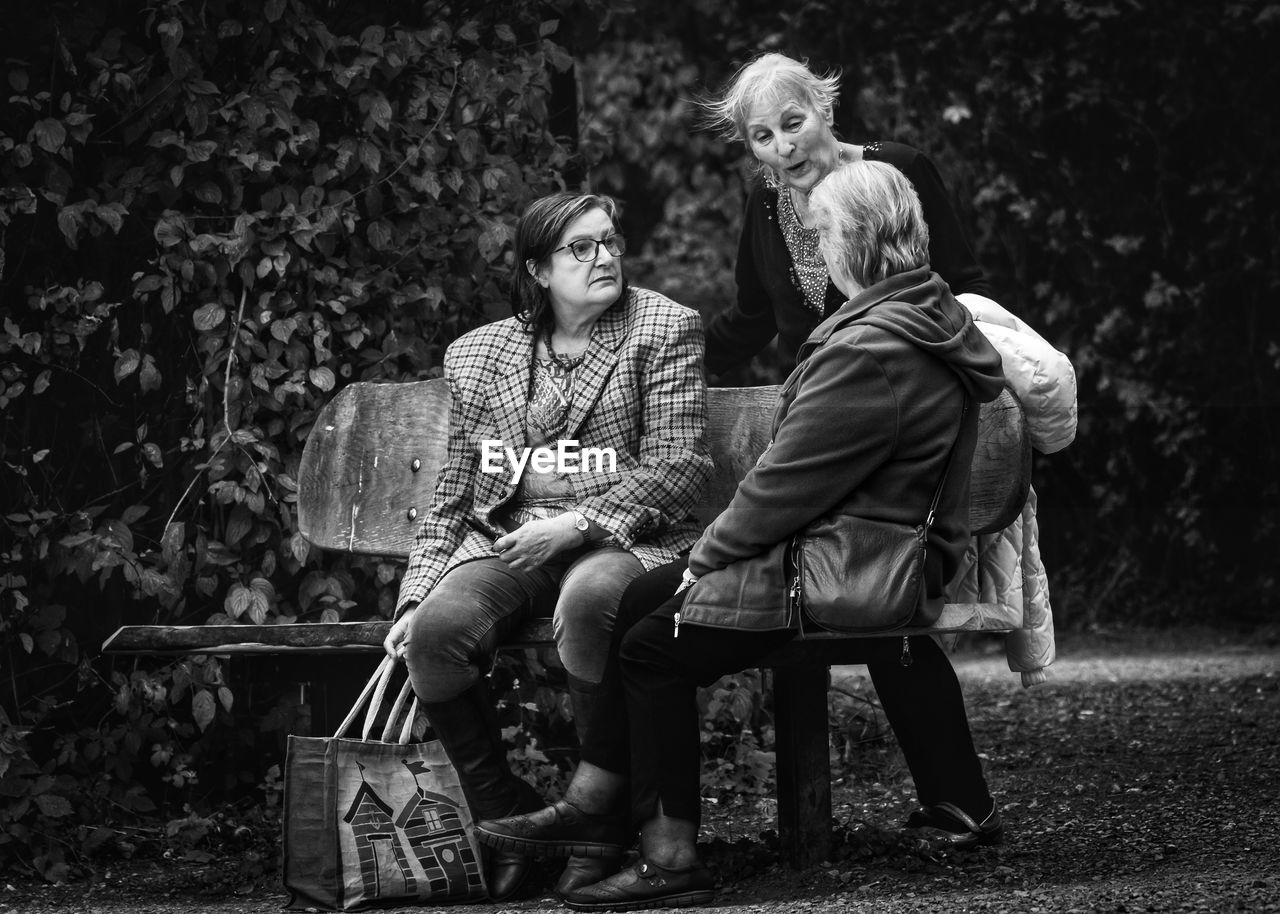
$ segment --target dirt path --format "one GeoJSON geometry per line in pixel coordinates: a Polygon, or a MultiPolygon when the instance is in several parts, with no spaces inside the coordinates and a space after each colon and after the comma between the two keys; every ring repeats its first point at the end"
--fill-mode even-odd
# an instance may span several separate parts
{"type": "MultiPolygon", "coordinates": [[[[1000,655],[972,645],[956,656],[976,738],[1010,833],[1006,845],[957,858],[932,860],[901,841],[892,826],[912,808],[910,784],[896,749],[889,741],[868,745],[833,784],[835,811],[844,835],[833,862],[799,873],[777,865],[757,834],[771,824],[768,800],[709,809],[707,856],[722,876],[719,904],[702,910],[732,914],[751,912],[999,912],[1280,911],[1280,644],[1274,636],[1229,637],[1210,633],[1184,633],[1175,638],[1137,634],[1063,642],[1049,683],[1023,691],[1000,655]]],[[[109,871],[95,884],[48,888],[0,881],[0,914],[54,911],[241,914],[280,910],[285,896],[267,886],[237,898],[219,885],[216,864],[201,868],[135,862],[109,871]]],[[[565,910],[545,895],[513,905],[451,907],[450,912],[548,914],[565,910]]],[[[835,681],[856,687],[861,668],[835,669],[835,681]]]]}

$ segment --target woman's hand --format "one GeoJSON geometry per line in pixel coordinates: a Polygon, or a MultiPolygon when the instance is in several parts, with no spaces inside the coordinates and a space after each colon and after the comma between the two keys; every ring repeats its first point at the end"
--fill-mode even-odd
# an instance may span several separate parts
{"type": "Polygon", "coordinates": [[[406,640],[411,619],[415,613],[419,611],[419,607],[415,607],[406,611],[393,625],[383,643],[384,649],[389,656],[396,660],[402,660],[407,649],[407,644],[406,640]]]}
{"type": "Polygon", "coordinates": [[[493,548],[498,557],[511,568],[523,571],[531,571],[543,565],[560,552],[580,546],[583,541],[582,535],[573,525],[573,514],[568,512],[556,517],[529,521],[514,531],[497,539],[493,548]]]}

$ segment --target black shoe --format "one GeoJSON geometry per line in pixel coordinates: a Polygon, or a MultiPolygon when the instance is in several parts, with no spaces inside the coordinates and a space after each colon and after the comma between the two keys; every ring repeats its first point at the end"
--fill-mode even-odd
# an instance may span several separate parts
{"type": "Polygon", "coordinates": [[[501,819],[479,821],[474,828],[477,840],[488,847],[532,855],[601,857],[618,856],[625,850],[626,829],[618,818],[610,815],[593,815],[585,813],[563,800],[531,814],[509,816],[501,819]]]}
{"type": "Polygon", "coordinates": [[[621,868],[623,859],[621,856],[595,857],[573,856],[568,859],[565,867],[553,889],[553,893],[563,901],[568,894],[576,890],[599,882],[617,873],[621,868]]]}
{"type": "MultiPolygon", "coordinates": [[[[514,851],[486,848],[487,865],[484,873],[488,895],[492,901],[503,901],[511,898],[521,889],[530,873],[533,863],[529,856],[514,851]]],[[[528,811],[539,808],[543,802],[535,790],[522,781],[524,788],[520,791],[522,795],[512,812],[528,811]]]]}
{"type": "Polygon", "coordinates": [[[907,830],[918,831],[923,839],[935,850],[971,850],[981,846],[992,846],[1002,844],[1004,835],[1003,823],[994,803],[990,813],[980,824],[954,804],[943,802],[916,810],[908,818],[904,826],[907,830]]]}
{"type": "Polygon", "coordinates": [[[582,911],[626,911],[662,907],[683,907],[711,903],[715,894],[715,880],[710,871],[700,863],[681,870],[668,869],[641,859],[634,865],[603,881],[567,893],[563,901],[570,909],[582,911]]]}
{"type": "Polygon", "coordinates": [[[488,897],[495,902],[505,901],[513,897],[525,883],[532,866],[532,861],[524,855],[501,851],[489,851],[486,873],[486,885],[488,897]]]}

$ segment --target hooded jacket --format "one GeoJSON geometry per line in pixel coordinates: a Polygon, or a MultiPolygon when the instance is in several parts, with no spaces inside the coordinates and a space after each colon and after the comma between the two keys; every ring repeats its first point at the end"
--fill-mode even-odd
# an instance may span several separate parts
{"type": "MultiPolygon", "coordinates": [[[[709,525],[691,551],[688,568],[697,577],[762,554],[830,511],[914,525],[923,522],[954,441],[954,468],[968,468],[975,447],[979,403],[996,399],[1004,384],[1000,358],[938,275],[923,267],[891,277],[862,292],[821,323],[799,348],[799,364],[781,387],[773,422],[773,439],[723,512],[709,525]],[[969,394],[970,406],[961,416],[965,392],[969,394]]],[[[936,598],[957,570],[970,539],[968,526],[969,474],[961,469],[948,474],[929,539],[925,573],[927,594],[936,598]]],[[[700,608],[683,613],[681,622],[761,630],[787,627],[786,609],[738,611],[700,608]]]]}

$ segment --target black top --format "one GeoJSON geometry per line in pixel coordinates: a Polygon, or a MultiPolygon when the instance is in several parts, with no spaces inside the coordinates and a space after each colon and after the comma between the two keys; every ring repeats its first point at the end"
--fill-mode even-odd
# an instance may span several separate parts
{"type": "MultiPolygon", "coordinates": [[[[797,350],[817,324],[844,305],[845,297],[828,279],[824,316],[806,306],[802,290],[793,282],[791,258],[778,223],[777,191],[761,182],[749,194],[740,240],[735,273],[738,295],[736,304],[712,319],[706,331],[706,365],[716,375],[750,359],[777,335],[781,370],[787,374],[794,368],[797,350]]],[[[887,162],[904,173],[916,189],[930,233],[929,254],[932,269],[946,280],[954,294],[972,292],[990,296],[990,287],[952,207],[948,192],[932,160],[914,148],[894,142],[875,142],[864,147],[864,159],[887,162]]]]}

